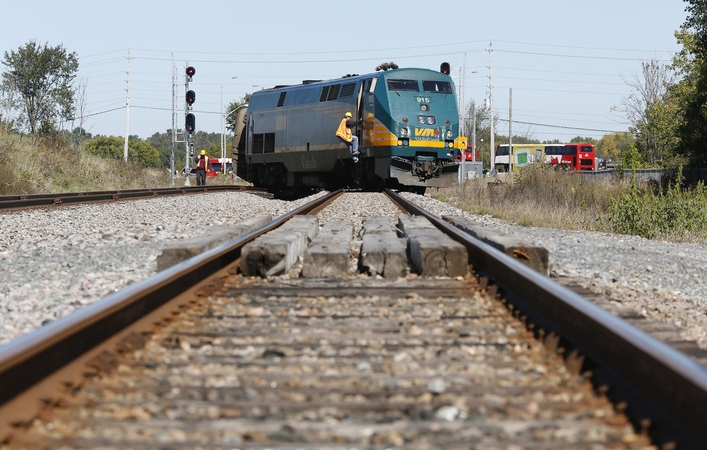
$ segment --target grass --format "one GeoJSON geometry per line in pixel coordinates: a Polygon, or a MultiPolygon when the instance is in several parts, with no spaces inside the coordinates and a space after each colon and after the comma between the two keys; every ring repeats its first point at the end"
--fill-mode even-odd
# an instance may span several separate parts
{"type": "MultiPolygon", "coordinates": [[[[168,170],[146,168],[134,162],[99,157],[69,145],[62,138],[37,138],[13,134],[0,136],[0,195],[17,195],[37,193],[78,192],[85,191],[169,187],[172,183],[168,170]]],[[[207,180],[207,184],[229,184],[236,183],[226,176],[207,180]]],[[[175,186],[184,185],[184,177],[176,177],[175,186]]],[[[191,180],[191,185],[195,185],[195,180],[191,180]]]]}
{"type": "Polygon", "coordinates": [[[505,178],[488,178],[467,180],[464,185],[432,192],[432,196],[468,212],[496,217],[522,226],[595,231],[636,235],[648,238],[680,242],[707,243],[707,191],[702,184],[689,190],[681,188],[677,183],[671,183],[663,187],[642,183],[629,179],[596,180],[569,172],[559,171],[549,167],[528,167],[519,174],[505,178]]]}

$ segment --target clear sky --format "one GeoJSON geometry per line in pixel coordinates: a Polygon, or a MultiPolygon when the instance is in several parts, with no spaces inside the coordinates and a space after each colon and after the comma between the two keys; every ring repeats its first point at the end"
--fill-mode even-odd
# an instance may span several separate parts
{"type": "Polygon", "coordinates": [[[537,139],[567,141],[576,136],[601,138],[605,133],[628,130],[627,120],[614,110],[632,90],[626,83],[641,72],[641,61],[657,60],[669,63],[679,47],[674,36],[687,17],[684,0],[600,0],[577,2],[564,0],[520,1],[433,1],[429,0],[333,2],[329,0],[173,1],[165,2],[125,0],[114,2],[79,0],[27,2],[0,0],[3,22],[0,32],[0,51],[15,50],[33,40],[39,44],[60,45],[79,56],[79,81],[86,85],[85,129],[94,134],[123,136],[125,129],[128,58],[130,54],[130,89],[129,134],[145,138],[172,128],[173,64],[178,73],[178,127],[183,128],[184,69],[188,63],[198,71],[189,87],[196,92],[195,112],[197,131],[220,133],[221,107],[263,87],[299,83],[307,79],[332,79],[348,74],[374,73],[377,64],[393,61],[401,67],[420,67],[438,70],[442,61],[451,63],[453,78],[465,101],[483,104],[492,86],[494,108],[500,120],[496,133],[507,134],[511,93],[513,133],[537,139]]]}

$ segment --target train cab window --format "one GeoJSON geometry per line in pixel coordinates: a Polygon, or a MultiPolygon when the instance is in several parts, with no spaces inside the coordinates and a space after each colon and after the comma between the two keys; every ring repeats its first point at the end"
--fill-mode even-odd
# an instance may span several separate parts
{"type": "Polygon", "coordinates": [[[424,81],[424,79],[422,83],[424,92],[430,93],[434,93],[451,94],[452,92],[451,83],[447,81],[424,81]]]}
{"type": "Polygon", "coordinates": [[[419,92],[419,86],[417,80],[392,79],[387,80],[388,89],[391,91],[398,91],[419,92]]]}
{"type": "Polygon", "coordinates": [[[332,85],[329,90],[329,93],[327,99],[328,101],[332,100],[336,100],[338,98],[341,85],[332,85]]]}
{"type": "Polygon", "coordinates": [[[319,101],[322,102],[327,100],[329,90],[330,86],[323,86],[321,92],[319,101]]]}
{"type": "Polygon", "coordinates": [[[350,83],[342,85],[341,90],[339,97],[351,97],[353,96],[355,91],[356,83],[350,83]]]}
{"type": "Polygon", "coordinates": [[[287,92],[282,92],[280,94],[278,102],[277,107],[282,107],[284,104],[285,99],[287,92]]]}

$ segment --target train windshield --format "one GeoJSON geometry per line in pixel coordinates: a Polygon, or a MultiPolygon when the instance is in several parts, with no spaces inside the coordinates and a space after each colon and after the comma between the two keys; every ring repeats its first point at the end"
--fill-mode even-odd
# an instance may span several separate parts
{"type": "Polygon", "coordinates": [[[496,154],[497,156],[504,155],[509,155],[509,149],[507,145],[505,146],[499,146],[497,149],[496,154]]]}
{"type": "Polygon", "coordinates": [[[451,94],[452,92],[451,83],[447,81],[424,81],[424,79],[422,83],[424,92],[430,93],[434,93],[451,94]]]}
{"type": "Polygon", "coordinates": [[[392,79],[388,79],[387,83],[389,91],[398,91],[419,92],[419,86],[417,80],[392,79]]]}

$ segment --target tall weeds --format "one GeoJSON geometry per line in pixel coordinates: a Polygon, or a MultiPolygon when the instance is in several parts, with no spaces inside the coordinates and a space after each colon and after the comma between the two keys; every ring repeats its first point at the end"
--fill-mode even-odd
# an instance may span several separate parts
{"type": "Polygon", "coordinates": [[[646,238],[696,242],[707,242],[707,190],[702,183],[690,190],[682,189],[679,182],[671,183],[666,189],[629,179],[596,180],[569,172],[559,171],[551,167],[535,166],[525,168],[519,174],[496,178],[471,179],[459,186],[430,194],[443,198],[461,209],[477,214],[486,214],[513,222],[519,225],[554,228],[599,231],[623,234],[639,235],[646,238]]]}
{"type": "Polygon", "coordinates": [[[651,239],[660,238],[669,238],[673,240],[690,240],[695,237],[707,234],[707,190],[701,181],[693,190],[682,189],[680,185],[681,172],[676,181],[669,183],[666,189],[661,189],[657,187],[650,189],[639,189],[633,181],[630,188],[619,197],[611,199],[607,220],[611,225],[612,230],[617,233],[637,235],[651,239]]]}

